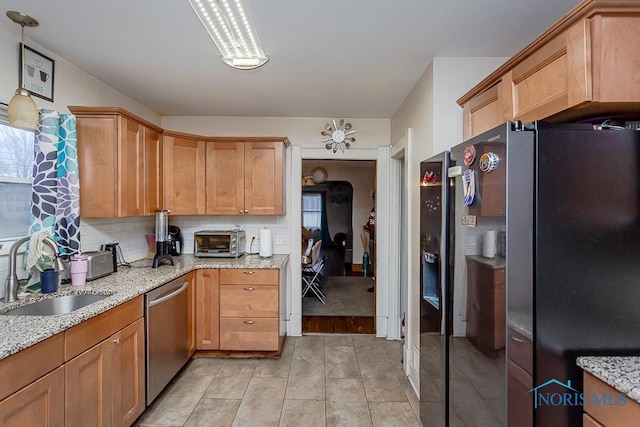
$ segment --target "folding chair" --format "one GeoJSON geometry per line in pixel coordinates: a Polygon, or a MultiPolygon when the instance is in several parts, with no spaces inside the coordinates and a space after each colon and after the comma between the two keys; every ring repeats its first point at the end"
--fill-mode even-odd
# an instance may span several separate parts
{"type": "Polygon", "coordinates": [[[311,262],[307,264],[302,264],[302,276],[305,286],[302,293],[302,297],[305,297],[309,290],[319,299],[322,304],[325,304],[325,296],[319,287],[319,280],[320,272],[324,264],[324,259],[320,257],[320,254],[322,241],[320,240],[314,243],[311,253],[311,262]]]}

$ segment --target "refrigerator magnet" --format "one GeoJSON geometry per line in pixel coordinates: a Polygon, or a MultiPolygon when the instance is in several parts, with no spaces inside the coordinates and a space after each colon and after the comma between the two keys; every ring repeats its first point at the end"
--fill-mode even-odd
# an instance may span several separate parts
{"type": "Polygon", "coordinates": [[[479,165],[481,170],[484,172],[491,172],[497,169],[499,160],[498,156],[494,152],[485,153],[481,156],[479,165]]]}
{"type": "Polygon", "coordinates": [[[476,155],[476,151],[474,146],[473,145],[469,145],[465,147],[463,154],[463,161],[465,165],[467,167],[471,165],[475,161],[476,155]]]}
{"type": "Polygon", "coordinates": [[[468,169],[464,172],[463,177],[464,203],[464,206],[469,206],[473,203],[475,195],[475,175],[473,170],[468,169]]]}

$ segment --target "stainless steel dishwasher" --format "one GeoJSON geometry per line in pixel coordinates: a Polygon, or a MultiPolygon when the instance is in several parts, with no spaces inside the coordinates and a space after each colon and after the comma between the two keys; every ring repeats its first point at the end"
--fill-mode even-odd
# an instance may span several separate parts
{"type": "Polygon", "coordinates": [[[187,310],[188,305],[187,292],[188,282],[185,275],[145,294],[146,359],[147,370],[146,381],[146,405],[150,405],[169,382],[188,360],[188,343],[187,310]]]}

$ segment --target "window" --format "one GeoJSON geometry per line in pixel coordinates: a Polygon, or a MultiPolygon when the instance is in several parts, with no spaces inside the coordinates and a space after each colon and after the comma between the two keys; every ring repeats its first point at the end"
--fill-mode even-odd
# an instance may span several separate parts
{"type": "Polygon", "coordinates": [[[302,195],[302,225],[308,230],[321,229],[322,204],[322,198],[320,193],[307,193],[302,195]]]}
{"type": "Polygon", "coordinates": [[[28,235],[31,193],[31,178],[34,152],[34,132],[11,127],[7,124],[0,122],[0,225],[0,240],[9,240],[28,235]]]}

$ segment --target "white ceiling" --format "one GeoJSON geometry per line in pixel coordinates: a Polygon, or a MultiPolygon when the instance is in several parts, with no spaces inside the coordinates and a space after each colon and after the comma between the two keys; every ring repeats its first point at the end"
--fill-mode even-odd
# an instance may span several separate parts
{"type": "Polygon", "coordinates": [[[398,109],[433,57],[471,56],[506,57],[515,54],[577,4],[578,0],[257,0],[245,0],[270,62],[251,72],[234,70],[223,63],[217,50],[187,0],[2,0],[1,23],[14,26],[18,38],[19,28],[4,15],[7,10],[21,11],[39,20],[40,27],[25,29],[27,37],[161,115],[292,117],[390,118],[398,109]]]}

